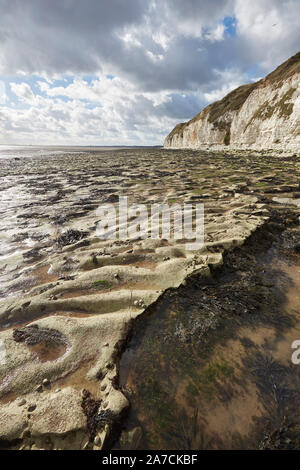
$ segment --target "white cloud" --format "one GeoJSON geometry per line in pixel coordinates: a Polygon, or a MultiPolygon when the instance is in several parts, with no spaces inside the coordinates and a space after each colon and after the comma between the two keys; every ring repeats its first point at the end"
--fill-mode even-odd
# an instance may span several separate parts
{"type": "Polygon", "coordinates": [[[166,33],[168,32],[163,32],[160,30],[151,35],[155,43],[162,47],[163,50],[166,51],[169,49],[171,41],[171,36],[166,33]]]}
{"type": "Polygon", "coordinates": [[[16,108],[5,106],[0,107],[0,135],[7,142],[23,143],[68,144],[87,144],[110,145],[117,143],[130,145],[138,143],[143,144],[161,143],[164,136],[176,122],[173,118],[163,117],[158,119],[154,110],[172,100],[167,92],[151,92],[143,94],[135,87],[125,79],[98,77],[89,82],[81,78],[74,78],[73,82],[65,86],[56,87],[44,81],[38,81],[39,89],[45,96],[35,94],[29,84],[25,82],[10,84],[11,90],[18,98],[21,105],[16,108]]]}
{"type": "Polygon", "coordinates": [[[134,36],[134,32],[132,32],[128,31],[124,33],[119,35],[119,38],[124,42],[127,47],[142,47],[142,43],[134,36]]]}
{"type": "Polygon", "coordinates": [[[297,0],[265,0],[246,2],[243,0],[236,0],[234,9],[237,20],[237,32],[241,41],[241,46],[245,49],[246,55],[250,54],[255,61],[263,66],[266,70],[270,70],[281,63],[299,50],[299,30],[300,2],[297,0]],[[246,43],[248,47],[246,50],[246,43]]]}
{"type": "Polygon", "coordinates": [[[146,53],[150,58],[153,62],[158,62],[163,60],[164,58],[165,57],[161,54],[155,54],[150,51],[146,51],[146,53]]]}
{"type": "Polygon", "coordinates": [[[224,84],[220,89],[212,90],[212,91],[208,93],[204,93],[204,97],[207,102],[210,103],[221,99],[231,91],[237,87],[237,85],[238,84],[234,83],[230,85],[224,84]]]}
{"type": "Polygon", "coordinates": [[[28,105],[32,105],[36,107],[39,106],[43,106],[45,105],[45,101],[43,97],[34,94],[31,88],[27,83],[23,82],[24,83],[11,83],[10,86],[12,92],[18,97],[20,101],[28,105]]]}
{"type": "Polygon", "coordinates": [[[34,95],[30,87],[27,83],[21,83],[19,84],[15,83],[11,83],[10,86],[13,93],[14,93],[20,98],[25,101],[31,101],[34,99],[34,95]]]}
{"type": "Polygon", "coordinates": [[[4,104],[5,103],[7,99],[6,92],[6,87],[4,81],[0,80],[0,104],[4,104]]]}
{"type": "Polygon", "coordinates": [[[216,28],[211,30],[207,33],[205,35],[205,39],[207,39],[209,41],[214,42],[223,40],[224,38],[225,29],[226,29],[224,24],[218,24],[216,28]]]}
{"type": "Polygon", "coordinates": [[[248,78],[245,74],[241,74],[238,69],[227,69],[223,70],[214,70],[215,76],[219,77],[219,81],[221,84],[221,86],[212,90],[203,94],[206,102],[210,103],[221,99],[225,96],[230,92],[242,84],[249,82],[248,78]]]}

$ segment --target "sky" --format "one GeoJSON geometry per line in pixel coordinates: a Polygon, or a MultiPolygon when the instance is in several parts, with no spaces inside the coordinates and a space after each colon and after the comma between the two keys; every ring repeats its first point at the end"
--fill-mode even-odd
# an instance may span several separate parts
{"type": "Polygon", "coordinates": [[[85,145],[159,145],[177,123],[189,120],[211,102],[220,99],[237,86],[254,81],[264,76],[299,50],[299,38],[300,0],[50,0],[0,0],[0,144],[85,145]]]}

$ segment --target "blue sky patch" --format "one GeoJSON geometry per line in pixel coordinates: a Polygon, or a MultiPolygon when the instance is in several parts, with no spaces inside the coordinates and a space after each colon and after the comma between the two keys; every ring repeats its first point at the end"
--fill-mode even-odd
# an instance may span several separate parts
{"type": "Polygon", "coordinates": [[[236,28],[237,22],[235,17],[233,16],[228,16],[224,18],[223,23],[226,28],[225,31],[229,36],[234,37],[236,34],[236,28]]]}
{"type": "Polygon", "coordinates": [[[255,81],[261,76],[259,64],[256,63],[248,69],[247,73],[248,75],[249,81],[255,80],[255,81]]]}

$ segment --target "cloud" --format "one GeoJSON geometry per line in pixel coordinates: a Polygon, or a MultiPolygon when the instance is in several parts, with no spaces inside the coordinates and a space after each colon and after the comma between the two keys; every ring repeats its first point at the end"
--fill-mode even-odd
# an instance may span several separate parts
{"type": "Polygon", "coordinates": [[[74,77],[62,86],[56,86],[56,80],[50,84],[46,81],[38,80],[31,85],[25,82],[11,84],[10,88],[16,98],[15,107],[4,106],[0,107],[0,120],[2,128],[2,134],[6,141],[38,143],[50,143],[55,139],[56,144],[93,144],[111,145],[117,142],[125,145],[160,143],[163,139],[167,127],[172,127],[176,122],[174,118],[167,115],[173,115],[173,110],[168,111],[164,106],[172,100],[168,92],[148,93],[143,94],[135,87],[124,79],[101,77],[88,81],[74,77]]]}
{"type": "Polygon", "coordinates": [[[0,104],[4,104],[5,103],[7,99],[6,92],[6,87],[4,81],[0,80],[0,104]]]}
{"type": "Polygon", "coordinates": [[[211,30],[205,34],[205,39],[212,42],[220,41],[224,39],[224,35],[226,28],[224,24],[218,24],[216,28],[212,30],[211,30]]]}
{"type": "Polygon", "coordinates": [[[299,50],[299,28],[300,2],[297,0],[265,0],[246,2],[242,0],[236,0],[234,10],[236,16],[238,20],[237,25],[237,33],[240,40],[240,51],[244,51],[245,58],[250,63],[258,62],[265,71],[269,71],[281,63],[299,50]]]}
{"type": "Polygon", "coordinates": [[[10,87],[11,87],[12,92],[16,94],[20,99],[26,102],[32,102],[34,99],[34,95],[30,87],[27,83],[21,83],[19,84],[15,83],[11,83],[10,87]]]}
{"type": "Polygon", "coordinates": [[[300,13],[300,2],[296,0],[253,0],[249,3],[242,0],[148,0],[111,0],[107,2],[92,0],[81,2],[74,0],[33,0],[25,2],[21,0],[0,0],[0,79],[0,138],[11,142],[80,143],[88,144],[139,143],[152,144],[162,143],[164,137],[177,122],[189,119],[210,102],[220,98],[237,86],[252,80],[254,68],[256,76],[262,76],[297,51],[299,40],[298,20],[300,13]]]}

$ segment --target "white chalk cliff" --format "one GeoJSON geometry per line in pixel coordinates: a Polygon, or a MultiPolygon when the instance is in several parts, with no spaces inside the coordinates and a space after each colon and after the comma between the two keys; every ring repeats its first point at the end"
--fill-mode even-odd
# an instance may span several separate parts
{"type": "Polygon", "coordinates": [[[228,94],[221,100],[211,104],[204,109],[196,116],[188,122],[178,124],[166,138],[164,144],[164,148],[189,148],[193,149],[210,148],[233,148],[240,149],[244,148],[263,149],[271,148],[278,149],[300,149],[300,51],[263,79],[255,83],[241,86],[228,94]]]}

